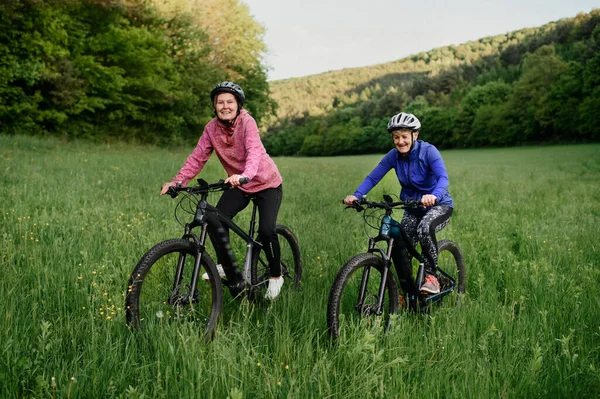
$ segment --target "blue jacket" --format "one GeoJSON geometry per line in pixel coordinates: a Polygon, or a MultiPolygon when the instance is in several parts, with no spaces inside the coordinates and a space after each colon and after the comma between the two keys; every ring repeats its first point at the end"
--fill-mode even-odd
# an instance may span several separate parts
{"type": "Polygon", "coordinates": [[[395,148],[387,153],[380,162],[359,186],[354,194],[358,199],[367,194],[393,167],[401,185],[400,200],[413,199],[419,200],[424,194],[432,194],[437,197],[439,204],[453,207],[453,201],[448,191],[449,181],[447,172],[441,155],[435,146],[421,140],[417,140],[412,150],[405,157],[395,148]]]}

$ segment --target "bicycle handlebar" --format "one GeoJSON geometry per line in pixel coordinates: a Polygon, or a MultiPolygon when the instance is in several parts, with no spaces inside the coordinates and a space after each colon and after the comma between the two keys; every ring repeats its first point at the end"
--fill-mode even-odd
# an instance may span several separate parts
{"type": "MultiPolygon", "coordinates": [[[[208,184],[204,179],[197,179],[198,186],[184,187],[170,186],[167,192],[172,198],[176,198],[180,192],[184,191],[185,192],[196,195],[211,192],[224,191],[229,189],[232,187],[230,183],[225,183],[225,181],[221,179],[216,183],[208,184]]],[[[242,185],[248,183],[250,179],[246,177],[244,177],[239,180],[241,186],[242,185]]]]}
{"type": "MultiPolygon", "coordinates": [[[[418,209],[423,207],[420,200],[409,199],[405,200],[397,201],[392,201],[390,196],[384,196],[384,202],[379,202],[369,201],[363,198],[358,201],[354,201],[351,205],[347,205],[346,208],[352,208],[357,210],[358,213],[366,209],[373,208],[383,209],[390,210],[397,207],[413,209],[418,209]]],[[[343,200],[342,199],[342,203],[345,204],[343,200]]]]}

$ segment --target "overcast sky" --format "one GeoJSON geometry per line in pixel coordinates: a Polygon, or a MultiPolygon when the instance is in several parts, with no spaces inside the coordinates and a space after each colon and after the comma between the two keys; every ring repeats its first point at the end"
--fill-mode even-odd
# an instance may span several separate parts
{"type": "Polygon", "coordinates": [[[465,42],[529,27],[535,27],[564,18],[574,17],[580,12],[589,12],[595,8],[600,8],[600,0],[421,0],[415,1],[387,0],[241,0],[249,6],[251,16],[266,27],[265,43],[269,49],[265,61],[269,68],[269,81],[311,75],[333,70],[371,65],[389,62],[438,47],[465,42]]]}

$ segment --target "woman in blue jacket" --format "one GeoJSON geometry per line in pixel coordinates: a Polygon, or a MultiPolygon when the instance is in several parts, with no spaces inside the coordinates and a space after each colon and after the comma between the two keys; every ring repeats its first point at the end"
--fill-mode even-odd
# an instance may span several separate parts
{"type": "MultiPolygon", "coordinates": [[[[425,256],[424,266],[426,274],[425,283],[419,288],[423,292],[434,294],[440,292],[439,283],[436,277],[437,263],[437,246],[436,233],[448,224],[453,211],[453,201],[448,191],[449,181],[443,160],[437,148],[430,144],[421,140],[417,140],[421,123],[414,115],[401,112],[390,119],[387,129],[392,135],[395,148],[386,154],[380,162],[358,187],[354,194],[346,197],[344,201],[348,206],[365,195],[393,168],[401,185],[400,200],[411,199],[420,200],[424,207],[418,210],[405,210],[401,223],[413,245],[420,243],[425,256]]],[[[400,277],[412,274],[410,255],[399,239],[392,250],[392,259],[400,277]],[[403,274],[402,270],[411,271],[403,274]]],[[[400,280],[404,292],[415,294],[413,281],[400,280]]]]}

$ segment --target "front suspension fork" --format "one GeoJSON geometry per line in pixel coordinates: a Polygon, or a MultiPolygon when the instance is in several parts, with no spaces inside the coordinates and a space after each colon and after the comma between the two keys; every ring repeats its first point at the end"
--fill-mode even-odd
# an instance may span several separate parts
{"type": "MultiPolygon", "coordinates": [[[[185,296],[187,303],[191,303],[194,299],[194,294],[198,286],[198,278],[200,273],[202,256],[204,252],[204,244],[207,233],[207,224],[203,224],[200,239],[186,229],[186,232],[182,238],[193,240],[195,244],[195,248],[196,252],[194,262],[194,266],[190,283],[190,290],[185,296]]],[[[169,303],[174,304],[174,301],[180,300],[184,297],[178,293],[182,282],[185,265],[185,261],[188,255],[180,251],[177,263],[174,281],[171,294],[169,298],[169,303]]]]}
{"type": "MultiPolygon", "coordinates": [[[[391,264],[391,252],[394,240],[393,238],[388,238],[388,247],[386,253],[380,250],[376,251],[381,253],[383,261],[383,267],[377,298],[377,302],[375,310],[375,315],[380,316],[383,312],[383,304],[385,292],[386,289],[388,276],[391,264]]],[[[369,279],[371,266],[367,266],[363,271],[358,300],[356,308],[360,313],[364,305],[367,284],[369,279]]],[[[376,252],[374,239],[370,241],[368,252],[376,252]]]]}

